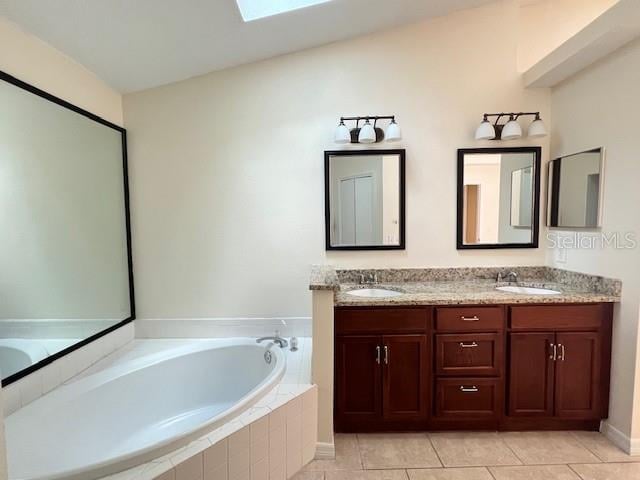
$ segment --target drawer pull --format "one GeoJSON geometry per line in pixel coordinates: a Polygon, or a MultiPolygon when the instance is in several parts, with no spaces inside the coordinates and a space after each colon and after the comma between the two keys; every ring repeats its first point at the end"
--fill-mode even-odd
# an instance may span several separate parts
{"type": "Polygon", "coordinates": [[[389,364],[389,349],[387,345],[385,345],[384,348],[384,364],[387,365],[389,364]]]}
{"type": "Polygon", "coordinates": [[[478,387],[476,386],[467,387],[465,386],[460,386],[460,391],[466,393],[475,393],[479,391],[478,387]]]}
{"type": "Polygon", "coordinates": [[[563,344],[559,344],[558,346],[560,349],[560,359],[561,361],[565,361],[565,347],[563,344]]]}
{"type": "Polygon", "coordinates": [[[550,343],[549,345],[551,352],[549,356],[549,359],[556,361],[557,359],[557,347],[554,343],[550,343]]]}
{"type": "Polygon", "coordinates": [[[460,342],[459,345],[462,348],[473,348],[478,347],[478,346],[477,342],[474,341],[470,343],[460,342]]]}
{"type": "Polygon", "coordinates": [[[381,362],[381,348],[380,346],[376,346],[376,363],[379,365],[381,362]]]}
{"type": "Polygon", "coordinates": [[[461,320],[463,321],[470,322],[475,322],[480,320],[481,319],[477,316],[475,315],[471,317],[461,316],[461,320]]]}

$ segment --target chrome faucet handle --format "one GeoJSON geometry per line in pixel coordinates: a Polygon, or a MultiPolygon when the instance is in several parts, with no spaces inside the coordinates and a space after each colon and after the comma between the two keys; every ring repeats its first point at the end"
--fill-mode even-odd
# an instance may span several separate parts
{"type": "Polygon", "coordinates": [[[497,277],[496,281],[497,283],[501,283],[502,281],[502,273],[500,272],[497,273],[497,277]]]}
{"type": "Polygon", "coordinates": [[[364,274],[360,274],[359,281],[360,285],[365,284],[365,276],[364,274]]]}

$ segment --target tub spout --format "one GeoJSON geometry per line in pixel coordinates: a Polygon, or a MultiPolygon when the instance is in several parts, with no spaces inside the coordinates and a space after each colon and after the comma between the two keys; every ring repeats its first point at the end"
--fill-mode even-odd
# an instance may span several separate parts
{"type": "Polygon", "coordinates": [[[255,342],[260,343],[267,340],[271,341],[280,346],[280,348],[285,348],[289,345],[288,341],[284,338],[280,337],[279,332],[280,331],[276,331],[274,336],[270,336],[258,338],[255,342]]]}

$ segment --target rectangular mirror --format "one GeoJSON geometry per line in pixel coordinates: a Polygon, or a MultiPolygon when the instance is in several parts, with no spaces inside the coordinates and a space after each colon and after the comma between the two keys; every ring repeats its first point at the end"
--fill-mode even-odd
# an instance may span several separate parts
{"type": "Polygon", "coordinates": [[[130,248],[125,130],[8,75],[0,72],[0,222],[2,234],[0,289],[0,372],[4,386],[134,318],[132,274],[130,248]]]}
{"type": "Polygon", "coordinates": [[[599,148],[558,158],[549,162],[547,225],[551,227],[572,228],[596,228],[601,226],[601,219],[604,171],[604,148],[599,148]]]}
{"type": "Polygon", "coordinates": [[[539,225],[540,165],[541,149],[537,147],[516,147],[512,148],[492,148],[462,149],[458,151],[457,232],[457,249],[520,248],[534,248],[538,246],[539,225]]]}
{"type": "Polygon", "coordinates": [[[325,208],[326,250],[384,250],[405,248],[405,228],[404,224],[405,150],[347,150],[347,151],[325,151],[325,208]]]}

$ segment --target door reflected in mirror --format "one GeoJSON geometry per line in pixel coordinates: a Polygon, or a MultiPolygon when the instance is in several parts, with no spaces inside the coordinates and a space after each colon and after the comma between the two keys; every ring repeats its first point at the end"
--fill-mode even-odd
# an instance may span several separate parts
{"type": "Polygon", "coordinates": [[[464,149],[458,151],[458,220],[457,245],[458,249],[482,248],[536,248],[538,243],[539,187],[540,147],[521,147],[519,148],[498,148],[464,149]]]}
{"type": "Polygon", "coordinates": [[[558,158],[549,163],[549,189],[547,225],[551,227],[574,228],[596,228],[601,226],[602,187],[604,164],[604,151],[601,147],[596,149],[558,158]]]}
{"type": "Polygon", "coordinates": [[[326,250],[345,249],[357,250],[388,249],[404,249],[404,150],[365,150],[363,151],[343,151],[325,152],[325,186],[326,250]]]}

